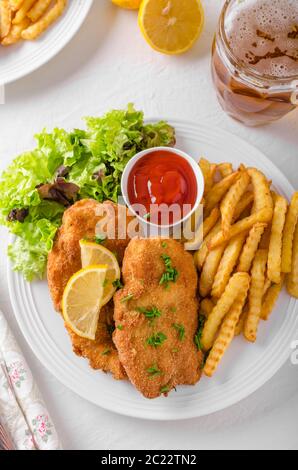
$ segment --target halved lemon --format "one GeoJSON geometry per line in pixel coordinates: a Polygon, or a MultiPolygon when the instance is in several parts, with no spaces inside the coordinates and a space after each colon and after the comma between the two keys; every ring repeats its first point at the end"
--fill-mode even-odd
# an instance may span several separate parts
{"type": "Polygon", "coordinates": [[[142,0],[112,0],[112,2],[118,6],[119,6],[126,9],[138,9],[142,0]]]}
{"type": "Polygon", "coordinates": [[[140,28],[146,40],[153,49],[166,54],[180,54],[190,49],[201,33],[204,25],[204,11],[200,0],[143,0],[139,12],[138,20],[140,28]]]}
{"type": "Polygon", "coordinates": [[[94,340],[97,328],[104,290],[104,283],[107,271],[107,265],[94,265],[82,269],[73,275],[68,282],[63,294],[62,305],[62,312],[66,323],[75,333],[82,337],[94,340]]]}
{"type": "Polygon", "coordinates": [[[102,302],[102,306],[109,302],[116,290],[115,281],[120,280],[121,273],[119,265],[117,260],[114,254],[109,250],[103,246],[96,243],[83,240],[80,241],[81,252],[81,256],[82,268],[86,267],[90,265],[95,265],[102,264],[107,266],[107,271],[104,284],[104,289],[102,302]]]}

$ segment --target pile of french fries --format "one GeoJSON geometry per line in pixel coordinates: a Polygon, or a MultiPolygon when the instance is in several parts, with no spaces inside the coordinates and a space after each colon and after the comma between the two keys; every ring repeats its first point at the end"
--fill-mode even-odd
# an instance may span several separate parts
{"type": "Polygon", "coordinates": [[[285,282],[289,294],[298,299],[298,192],[294,193],[290,203],[281,195],[271,190],[271,183],[262,172],[254,168],[246,168],[242,164],[236,172],[230,163],[213,164],[203,158],[199,162],[205,180],[203,233],[204,237],[202,244],[194,256],[196,265],[200,273],[199,292],[201,298],[200,309],[205,318],[205,324],[202,332],[201,343],[207,357],[204,367],[204,373],[210,377],[214,374],[224,354],[234,337],[241,333],[248,342],[256,342],[260,320],[268,320],[285,282]]]}
{"type": "Polygon", "coordinates": [[[47,30],[50,25],[56,21],[58,17],[62,14],[67,4],[67,0],[0,0],[0,43],[4,46],[8,46],[16,43],[22,40],[34,40],[40,36],[43,32],[47,30]]]}

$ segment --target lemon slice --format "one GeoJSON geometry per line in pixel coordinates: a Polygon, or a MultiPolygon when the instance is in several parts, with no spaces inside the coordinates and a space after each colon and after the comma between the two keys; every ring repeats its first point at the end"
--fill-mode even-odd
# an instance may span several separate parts
{"type": "Polygon", "coordinates": [[[66,324],[77,334],[82,337],[94,340],[97,328],[98,321],[104,290],[104,285],[107,269],[107,265],[94,265],[82,269],[73,275],[68,282],[63,294],[62,305],[62,311],[66,324]]]}
{"type": "Polygon", "coordinates": [[[80,240],[81,254],[81,260],[83,269],[86,266],[102,264],[107,265],[107,271],[105,280],[104,285],[104,290],[102,302],[102,306],[109,302],[116,290],[115,281],[120,280],[121,273],[119,265],[117,260],[114,254],[109,250],[103,246],[96,243],[84,240],[80,240]]]}
{"type": "Polygon", "coordinates": [[[139,11],[139,15],[138,19],[140,28],[146,40],[153,49],[166,54],[180,54],[190,49],[201,33],[204,25],[204,11],[200,0],[143,0],[139,11]]]}
{"type": "Polygon", "coordinates": [[[119,6],[126,9],[138,9],[140,5],[141,1],[142,0],[112,0],[112,2],[118,6],[119,6]]]}

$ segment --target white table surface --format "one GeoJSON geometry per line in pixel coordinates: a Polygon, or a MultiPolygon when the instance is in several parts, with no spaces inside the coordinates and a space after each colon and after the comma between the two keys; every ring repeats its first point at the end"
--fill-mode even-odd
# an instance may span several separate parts
{"type": "MultiPolygon", "coordinates": [[[[49,63],[31,75],[6,87],[6,104],[0,107],[0,171],[18,154],[33,147],[33,135],[44,127],[62,126],[68,128],[82,125],[81,116],[100,114],[114,107],[122,107],[132,101],[149,116],[181,117],[211,126],[223,128],[243,138],[260,149],[282,170],[294,187],[298,188],[298,111],[270,126],[254,129],[246,128],[227,117],[218,105],[210,77],[210,49],[222,0],[204,0],[206,23],[204,33],[192,51],[180,57],[167,57],[152,51],[143,40],[138,29],[135,12],[124,11],[112,6],[108,0],[95,0],[91,11],[81,30],[67,47],[49,63]]],[[[245,400],[221,412],[202,418],[174,423],[166,422],[152,422],[119,416],[92,405],[64,387],[43,367],[27,345],[15,321],[8,294],[6,275],[6,231],[1,227],[0,274],[0,307],[6,315],[43,394],[65,449],[248,449],[298,449],[298,367],[288,362],[266,385],[245,400]]]]}

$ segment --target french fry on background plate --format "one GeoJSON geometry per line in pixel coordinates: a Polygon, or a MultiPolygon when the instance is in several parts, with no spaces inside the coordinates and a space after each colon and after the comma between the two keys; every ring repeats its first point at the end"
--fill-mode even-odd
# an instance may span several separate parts
{"type": "Polygon", "coordinates": [[[264,289],[265,279],[265,274],[267,263],[268,255],[268,251],[260,249],[256,253],[251,271],[251,283],[248,297],[249,303],[249,308],[244,327],[244,335],[247,340],[251,342],[255,342],[257,337],[257,333],[259,322],[261,318],[262,308],[262,302],[264,289]]]}
{"type": "Polygon", "coordinates": [[[220,298],[212,311],[208,317],[206,321],[203,329],[201,342],[204,350],[209,351],[213,345],[217,331],[223,319],[229,311],[235,300],[239,296],[246,290],[247,282],[250,278],[249,274],[245,273],[235,273],[230,279],[228,284],[223,294],[220,298]]]}
{"type": "Polygon", "coordinates": [[[287,273],[291,273],[292,255],[293,241],[295,229],[298,219],[298,192],[295,192],[291,200],[286,217],[286,220],[284,228],[282,244],[282,257],[281,268],[282,272],[287,273]]]}
{"type": "Polygon", "coordinates": [[[247,277],[243,279],[243,287],[239,293],[229,311],[224,319],[219,331],[218,335],[210,352],[204,367],[203,371],[207,376],[212,377],[225,353],[233,339],[235,335],[235,330],[244,306],[245,304],[250,282],[250,278],[248,274],[247,277]]]}
{"type": "Polygon", "coordinates": [[[254,194],[250,191],[246,191],[243,196],[237,205],[234,212],[232,222],[234,223],[249,209],[252,204],[254,199],[254,194]]]}
{"type": "Polygon", "coordinates": [[[62,15],[67,3],[67,0],[56,0],[55,5],[48,11],[36,22],[30,26],[22,32],[22,38],[26,40],[33,40],[40,36],[60,15],[62,15]]]}
{"type": "Polygon", "coordinates": [[[37,0],[27,13],[27,16],[33,23],[37,21],[46,11],[50,5],[52,1],[53,0],[37,0]]]}
{"type": "Polygon", "coordinates": [[[1,44],[4,46],[8,46],[17,43],[21,38],[21,34],[23,30],[27,28],[30,24],[30,20],[28,18],[24,18],[19,24],[12,25],[12,27],[8,35],[2,40],[1,44]]]}
{"type": "Polygon", "coordinates": [[[21,4],[20,8],[18,9],[17,10],[16,14],[12,22],[14,23],[12,24],[17,24],[24,20],[24,19],[27,15],[27,13],[35,2],[37,0],[24,0],[21,4]]]}
{"type": "Polygon", "coordinates": [[[246,303],[245,307],[244,307],[237,324],[235,328],[235,336],[238,336],[242,334],[243,332],[244,326],[246,319],[246,317],[248,312],[248,308],[247,303],[246,303]]]}
{"type": "Polygon", "coordinates": [[[270,239],[269,243],[268,258],[267,274],[269,279],[274,283],[279,284],[281,281],[281,264],[282,244],[283,232],[288,204],[286,199],[279,195],[274,195],[274,207],[270,239]]]}
{"type": "Polygon", "coordinates": [[[10,0],[11,9],[14,11],[18,10],[21,6],[24,1],[25,0],[10,0]]]}
{"type": "Polygon", "coordinates": [[[11,8],[9,0],[0,0],[0,37],[3,38],[9,34],[11,27],[11,23],[12,15],[11,8]]]}

